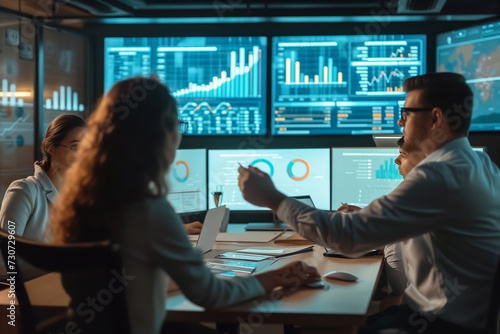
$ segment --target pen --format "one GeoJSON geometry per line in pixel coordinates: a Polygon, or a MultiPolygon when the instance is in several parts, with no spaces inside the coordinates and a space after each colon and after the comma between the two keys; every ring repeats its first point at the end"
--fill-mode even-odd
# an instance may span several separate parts
{"type": "Polygon", "coordinates": [[[342,206],[344,207],[346,207],[341,210],[338,211],[344,213],[350,212],[349,211],[349,205],[346,203],[341,202],[342,206]]]}

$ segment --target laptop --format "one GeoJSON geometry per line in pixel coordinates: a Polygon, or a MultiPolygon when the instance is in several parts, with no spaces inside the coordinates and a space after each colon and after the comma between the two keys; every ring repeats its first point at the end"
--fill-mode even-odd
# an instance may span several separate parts
{"type": "Polygon", "coordinates": [[[372,137],[376,147],[398,147],[397,141],[404,135],[402,134],[373,134],[372,137]]]}
{"type": "MultiPolygon", "coordinates": [[[[291,230],[288,226],[277,217],[275,213],[273,213],[273,223],[248,223],[245,231],[283,231],[284,229],[291,230]]],[[[299,196],[290,197],[296,199],[301,202],[314,208],[315,206],[310,195],[305,195],[299,196]]]]}
{"type": "Polygon", "coordinates": [[[314,202],[312,200],[311,196],[307,195],[303,196],[299,196],[291,197],[305,204],[314,208],[315,208],[314,202]]]}
{"type": "Polygon", "coordinates": [[[198,239],[196,246],[196,248],[200,249],[204,254],[212,250],[216,241],[217,236],[220,230],[221,226],[226,225],[229,220],[229,210],[225,206],[221,206],[208,210],[204,220],[203,226],[198,239]]]}

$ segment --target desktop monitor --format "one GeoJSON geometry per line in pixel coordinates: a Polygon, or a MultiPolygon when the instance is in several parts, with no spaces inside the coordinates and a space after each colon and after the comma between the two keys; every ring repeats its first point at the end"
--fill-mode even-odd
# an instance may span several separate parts
{"type": "Polygon", "coordinates": [[[498,55],[498,47],[500,43],[500,21],[496,21],[448,32],[437,34],[436,65],[436,70],[440,72],[446,71],[459,73],[464,75],[474,94],[473,108],[470,131],[500,131],[500,81],[498,80],[500,71],[500,59],[498,55]]]}
{"type": "Polygon", "coordinates": [[[301,135],[348,134],[357,135],[402,133],[397,123],[401,108],[404,104],[405,94],[401,85],[406,78],[423,74],[426,70],[426,35],[345,35],[343,36],[281,36],[272,38],[272,133],[279,135],[301,135]]]}
{"type": "Polygon", "coordinates": [[[106,91],[117,81],[138,75],[147,76],[154,72],[169,87],[178,104],[179,118],[189,123],[187,135],[257,135],[266,133],[266,67],[267,37],[108,37],[104,39],[105,52],[104,87],[106,91]]]}
{"type": "Polygon", "coordinates": [[[265,209],[250,204],[243,199],[238,184],[238,172],[239,164],[245,167],[252,165],[269,174],[276,185],[277,189],[289,196],[298,196],[309,195],[316,206],[321,209],[330,209],[330,156],[329,149],[264,149],[260,150],[209,150],[208,170],[209,174],[208,186],[209,190],[209,208],[215,207],[213,193],[222,192],[222,204],[233,210],[261,210],[265,209]]]}
{"type": "Polygon", "coordinates": [[[365,207],[375,199],[388,194],[400,184],[403,178],[399,173],[397,166],[393,161],[399,156],[399,150],[396,148],[332,148],[331,160],[332,164],[332,209],[335,210],[344,203],[361,207],[365,207]]]}
{"type": "Polygon", "coordinates": [[[175,159],[167,175],[167,180],[169,188],[168,200],[172,205],[177,213],[201,211],[207,210],[207,198],[206,149],[181,149],[177,150],[175,159]]]}

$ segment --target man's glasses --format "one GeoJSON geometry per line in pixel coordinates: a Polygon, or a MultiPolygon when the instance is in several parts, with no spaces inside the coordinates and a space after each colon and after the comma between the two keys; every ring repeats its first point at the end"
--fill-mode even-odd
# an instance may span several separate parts
{"type": "Polygon", "coordinates": [[[187,132],[188,127],[189,123],[181,120],[179,120],[178,123],[179,128],[178,129],[179,133],[184,134],[187,132]]]}
{"type": "Polygon", "coordinates": [[[78,144],[74,144],[69,146],[67,145],[63,145],[61,144],[60,146],[64,147],[71,150],[71,151],[76,152],[78,148],[78,144]]]}
{"type": "Polygon", "coordinates": [[[401,119],[402,121],[406,121],[408,114],[408,112],[420,112],[431,111],[435,108],[407,108],[403,107],[402,109],[401,107],[401,119]]]}

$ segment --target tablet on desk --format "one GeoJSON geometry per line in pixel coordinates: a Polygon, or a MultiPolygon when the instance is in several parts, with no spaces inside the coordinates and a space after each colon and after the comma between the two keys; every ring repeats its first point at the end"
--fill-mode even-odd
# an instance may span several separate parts
{"type": "MultiPolygon", "coordinates": [[[[328,257],[347,258],[352,258],[332,249],[325,248],[325,253],[324,251],[323,256],[328,257]]],[[[361,256],[383,255],[383,251],[375,250],[375,249],[368,252],[361,256]]]]}

